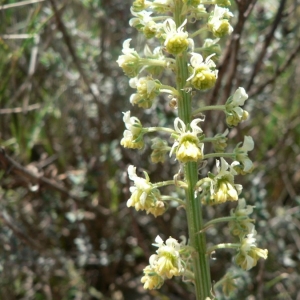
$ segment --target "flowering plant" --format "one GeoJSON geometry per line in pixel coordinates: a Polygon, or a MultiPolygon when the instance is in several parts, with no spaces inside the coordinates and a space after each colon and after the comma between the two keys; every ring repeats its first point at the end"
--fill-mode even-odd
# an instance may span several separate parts
{"type": "MultiPolygon", "coordinates": [[[[239,198],[243,187],[235,182],[235,175],[251,173],[254,166],[247,153],[254,148],[253,138],[245,136],[243,144],[239,143],[232,152],[226,152],[228,130],[213,137],[206,136],[199,124],[206,121],[204,117],[194,118],[193,116],[208,110],[222,110],[225,114],[225,121],[229,129],[248,119],[248,114],[242,107],[249,96],[241,86],[228,99],[224,105],[204,106],[193,109],[192,100],[196,92],[211,89],[216,83],[218,76],[216,61],[220,53],[219,39],[232,33],[233,29],[229,22],[233,14],[229,11],[230,1],[226,0],[134,0],[132,8],[133,18],[129,23],[148,38],[156,38],[160,45],[152,51],[145,45],[144,58],[129,46],[130,40],[126,40],[123,45],[123,53],[117,61],[119,65],[130,78],[130,86],[138,91],[130,97],[130,103],[146,109],[151,108],[159,93],[169,93],[171,98],[171,106],[177,116],[174,121],[174,128],[164,127],[144,127],[138,119],[131,116],[130,112],[125,112],[123,118],[126,129],[121,143],[125,148],[140,149],[145,146],[144,135],[152,132],[169,134],[174,141],[172,147],[164,138],[157,136],[152,141],[152,150],[151,158],[154,163],[165,161],[168,151],[170,157],[175,153],[175,158],[184,168],[184,179],[180,183],[177,179],[155,183],[151,183],[148,173],[144,171],[144,178],[138,176],[134,166],[129,166],[128,174],[134,185],[130,188],[131,196],[126,205],[150,213],[157,217],[163,214],[167,208],[166,201],[173,200],[179,202],[186,211],[189,233],[188,242],[179,243],[175,238],[170,237],[164,242],[159,235],[155,240],[158,251],[149,258],[149,264],[144,270],[144,275],[141,280],[145,289],[159,289],[166,280],[180,275],[195,285],[196,300],[213,299],[214,295],[210,277],[209,254],[218,249],[229,248],[237,250],[235,261],[243,270],[248,270],[256,265],[259,258],[267,258],[268,251],[256,247],[254,220],[249,218],[254,208],[247,206],[245,200],[239,198]],[[239,243],[224,243],[207,247],[205,232],[207,228],[221,222],[228,222],[232,235],[238,239],[239,243]],[[201,215],[205,205],[221,205],[227,201],[239,203],[231,212],[230,216],[209,221],[205,224],[201,215]],[[167,185],[177,185],[185,190],[185,200],[161,194],[159,188],[167,185]],[[200,164],[209,159],[216,159],[216,172],[208,172],[207,176],[200,179],[198,169],[200,164]],[[173,72],[176,83],[175,87],[164,84],[154,77],[165,69],[173,72]],[[199,53],[195,52],[195,37],[204,32],[218,39],[205,39],[199,53]],[[196,20],[201,21],[203,26],[193,32],[188,31],[189,23],[196,20]],[[206,148],[207,143],[212,143],[215,152],[207,153],[206,148]],[[230,165],[227,160],[232,160],[230,165]]],[[[228,274],[221,280],[229,291],[236,286],[228,274]]]]}

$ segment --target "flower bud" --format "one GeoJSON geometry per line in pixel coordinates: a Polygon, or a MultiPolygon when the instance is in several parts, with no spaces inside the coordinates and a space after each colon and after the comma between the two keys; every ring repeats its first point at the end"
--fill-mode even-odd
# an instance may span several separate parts
{"type": "Polygon", "coordinates": [[[224,152],[226,147],[227,147],[227,139],[229,139],[225,136],[227,136],[229,132],[228,129],[222,134],[217,134],[213,137],[216,139],[212,142],[214,149],[216,153],[220,153],[224,152]]]}
{"type": "Polygon", "coordinates": [[[141,279],[141,282],[144,283],[144,289],[148,289],[150,290],[154,289],[158,289],[163,285],[164,281],[164,279],[155,272],[151,266],[147,266],[144,270],[143,269],[144,275],[141,279]]]}
{"type": "Polygon", "coordinates": [[[224,7],[231,6],[231,2],[228,0],[215,0],[215,4],[217,4],[219,6],[224,7]]]}
{"type": "Polygon", "coordinates": [[[177,276],[181,275],[184,270],[182,260],[180,256],[180,252],[181,246],[176,239],[171,238],[167,239],[165,243],[163,241],[158,235],[155,241],[157,242],[156,246],[158,247],[157,254],[151,255],[150,260],[149,258],[150,265],[157,274],[163,278],[167,278],[169,279],[173,277],[173,276],[177,276]]]}
{"type": "Polygon", "coordinates": [[[263,258],[266,259],[268,255],[268,250],[266,249],[261,249],[256,247],[255,239],[254,234],[248,234],[248,236],[242,240],[241,245],[241,246],[238,253],[235,258],[235,261],[242,269],[247,270],[251,269],[252,267],[256,266],[257,262],[259,258],[263,258]]]}
{"type": "Polygon", "coordinates": [[[130,187],[131,196],[127,203],[127,207],[134,207],[137,211],[141,210],[145,210],[147,214],[151,213],[156,217],[162,215],[165,211],[165,207],[164,203],[160,200],[161,198],[159,190],[153,187],[150,181],[148,174],[144,171],[145,179],[137,176],[135,167],[131,165],[128,169],[128,174],[130,179],[134,181],[134,186],[130,187]]]}
{"type": "Polygon", "coordinates": [[[234,167],[238,162],[233,162],[230,167],[228,172],[229,165],[222,157],[219,162],[217,159],[217,167],[218,173],[217,175],[209,174],[209,178],[206,178],[205,183],[205,187],[202,191],[201,195],[203,204],[214,205],[223,203],[229,201],[238,201],[238,196],[242,190],[242,186],[238,184],[234,184],[234,176],[237,173],[234,171],[234,167]],[[208,182],[211,185],[208,188],[208,182]],[[221,166],[219,165],[221,160],[221,166]]]}
{"type": "Polygon", "coordinates": [[[188,49],[189,43],[188,34],[185,30],[184,32],[184,27],[186,23],[186,19],[185,22],[177,29],[176,30],[176,25],[174,21],[172,19],[168,19],[163,23],[163,28],[166,34],[166,38],[164,44],[165,47],[167,52],[174,55],[177,55],[183,52],[188,49]]]}
{"type": "Polygon", "coordinates": [[[255,232],[254,223],[253,225],[254,220],[249,218],[248,216],[253,212],[253,206],[247,205],[246,207],[246,203],[245,199],[239,199],[238,206],[234,209],[231,210],[230,215],[235,218],[235,219],[229,222],[229,227],[233,235],[242,238],[251,233],[255,232]],[[241,217],[245,217],[246,218],[241,218],[241,217]]]}
{"type": "Polygon", "coordinates": [[[140,149],[143,148],[144,144],[143,137],[143,133],[142,129],[143,129],[142,125],[139,119],[135,117],[130,117],[130,111],[125,112],[127,113],[123,113],[124,115],[123,120],[125,124],[126,129],[123,134],[123,137],[121,141],[121,145],[126,148],[136,149],[140,149]]]}
{"type": "Polygon", "coordinates": [[[159,89],[160,85],[158,80],[154,80],[149,76],[147,77],[141,77],[140,79],[134,78],[130,80],[130,86],[137,89],[137,93],[132,95],[130,99],[131,104],[136,104],[140,107],[142,107],[146,109],[151,107],[153,102],[153,101],[159,93],[159,89]]]}
{"type": "Polygon", "coordinates": [[[208,58],[206,57],[211,56],[211,58],[215,63],[218,59],[221,53],[221,49],[219,43],[218,45],[219,39],[211,40],[213,39],[205,39],[205,41],[200,52],[203,53],[204,58],[208,58]],[[210,55],[214,55],[212,56],[210,55]]]}
{"type": "Polygon", "coordinates": [[[236,290],[237,286],[236,282],[232,275],[227,273],[221,280],[222,284],[222,290],[226,297],[230,297],[229,296],[234,290],[236,290]]]}
{"type": "Polygon", "coordinates": [[[209,30],[212,32],[215,37],[220,38],[226,35],[232,33],[233,29],[228,20],[228,18],[232,17],[233,15],[227,8],[223,8],[216,5],[214,10],[209,18],[207,25],[209,30]]]}
{"type": "Polygon", "coordinates": [[[136,77],[140,71],[141,67],[139,63],[140,61],[140,57],[138,53],[132,48],[130,48],[130,43],[131,39],[128,39],[124,41],[123,45],[123,49],[122,51],[124,55],[120,55],[117,61],[117,62],[124,72],[128,77],[136,77]]]}
{"type": "Polygon", "coordinates": [[[177,137],[176,141],[173,145],[170,153],[170,157],[175,149],[176,157],[179,161],[184,163],[193,161],[196,162],[203,159],[203,152],[204,144],[200,142],[199,137],[198,139],[198,134],[202,132],[201,128],[197,125],[203,119],[196,119],[191,122],[190,126],[192,130],[187,130],[185,125],[183,121],[178,118],[176,118],[174,122],[174,126],[176,131],[179,135],[177,137]]]}
{"type": "Polygon", "coordinates": [[[254,146],[254,144],[253,140],[251,136],[245,136],[244,139],[243,145],[240,147],[239,148],[240,143],[237,145],[234,151],[235,155],[235,158],[240,164],[236,166],[239,167],[243,168],[242,171],[246,173],[250,173],[253,168],[253,164],[251,160],[248,157],[248,151],[249,151],[253,150],[254,146]]]}
{"type": "Polygon", "coordinates": [[[170,148],[167,143],[167,142],[159,138],[156,138],[152,140],[152,144],[151,149],[153,150],[151,154],[151,160],[153,163],[164,162],[165,160],[166,153],[170,150],[170,148]]]}
{"type": "Polygon", "coordinates": [[[146,2],[147,2],[149,1],[141,0],[135,0],[132,5],[132,11],[135,12],[140,12],[146,9],[147,7],[146,2]]]}
{"type": "Polygon", "coordinates": [[[202,90],[204,90],[212,88],[215,84],[217,77],[218,71],[214,69],[216,67],[215,63],[211,60],[211,56],[207,57],[205,61],[203,61],[203,57],[199,54],[195,53],[192,53],[191,61],[190,72],[192,75],[187,79],[195,89],[202,90]]]}

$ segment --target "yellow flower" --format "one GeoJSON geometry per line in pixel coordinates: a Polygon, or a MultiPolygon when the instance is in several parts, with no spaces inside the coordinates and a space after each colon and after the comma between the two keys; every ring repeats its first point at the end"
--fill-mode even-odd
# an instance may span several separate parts
{"type": "Polygon", "coordinates": [[[204,144],[200,142],[197,134],[202,133],[202,129],[197,125],[203,119],[194,119],[190,124],[191,130],[187,130],[185,123],[179,118],[175,118],[174,125],[175,131],[179,134],[177,139],[173,145],[171,150],[170,155],[171,156],[174,150],[176,153],[176,157],[179,161],[184,163],[192,161],[196,162],[203,159],[203,152],[204,144]]]}
{"type": "Polygon", "coordinates": [[[215,37],[220,38],[226,35],[226,34],[230,34],[233,30],[232,26],[229,24],[228,19],[234,15],[226,8],[218,7],[220,6],[216,5],[214,10],[209,18],[208,23],[207,25],[209,30],[212,32],[215,37]]]}
{"type": "Polygon", "coordinates": [[[134,181],[134,186],[130,187],[131,196],[127,203],[127,207],[134,207],[137,211],[142,210],[146,210],[147,214],[151,213],[156,217],[163,214],[165,211],[165,207],[164,203],[160,199],[160,194],[159,190],[153,187],[148,175],[146,172],[144,172],[145,178],[138,177],[136,173],[136,168],[131,165],[128,168],[128,174],[130,179],[134,181]]]}
{"type": "Polygon", "coordinates": [[[136,104],[140,107],[146,108],[150,108],[152,105],[153,101],[159,93],[159,85],[158,81],[154,80],[149,76],[148,77],[134,78],[130,79],[129,83],[132,88],[136,88],[137,89],[137,93],[132,95],[130,99],[131,104],[136,104]]]}
{"type": "Polygon", "coordinates": [[[242,240],[241,245],[241,246],[238,253],[235,258],[236,263],[244,270],[248,270],[255,266],[256,266],[257,262],[259,258],[263,258],[266,259],[268,255],[268,250],[266,249],[261,249],[256,247],[255,239],[254,234],[248,234],[248,236],[242,240]]]}
{"type": "Polygon", "coordinates": [[[130,111],[126,111],[128,112],[124,113],[123,120],[125,124],[126,129],[123,134],[123,137],[120,143],[123,147],[127,148],[136,149],[140,149],[144,147],[143,134],[142,129],[143,129],[142,125],[139,119],[135,117],[131,117],[130,115],[130,111]]]}
{"type": "Polygon", "coordinates": [[[214,54],[211,55],[207,57],[204,61],[202,56],[200,54],[196,53],[192,53],[192,58],[191,56],[190,63],[191,65],[190,70],[192,70],[192,75],[187,79],[195,89],[202,90],[204,90],[212,88],[215,84],[217,77],[218,71],[215,69],[216,67],[215,63],[211,60],[211,58],[214,54]]]}
{"type": "Polygon", "coordinates": [[[181,246],[176,239],[171,238],[167,239],[165,244],[163,241],[158,235],[155,240],[156,244],[155,245],[160,248],[156,252],[158,253],[151,256],[149,260],[150,265],[157,274],[163,278],[167,278],[169,279],[175,276],[179,276],[184,270],[180,256],[180,253],[179,253],[181,246]]]}
{"type": "Polygon", "coordinates": [[[207,204],[212,205],[219,204],[223,203],[227,201],[237,201],[242,189],[242,185],[234,184],[234,177],[237,173],[235,172],[234,167],[239,162],[233,162],[229,169],[229,165],[222,157],[219,162],[217,159],[217,166],[218,174],[216,175],[210,174],[210,177],[205,181],[210,183],[210,189],[207,188],[203,190],[203,204],[207,204]],[[205,195],[208,193],[210,195],[205,195]]]}
{"type": "Polygon", "coordinates": [[[188,34],[185,30],[184,32],[184,27],[187,22],[187,20],[185,20],[181,26],[176,29],[176,25],[174,21],[173,20],[169,18],[163,24],[163,28],[166,34],[166,38],[164,44],[165,48],[166,46],[166,51],[174,55],[177,55],[185,51],[188,47],[190,43],[189,39],[188,38],[188,34]]]}
{"type": "Polygon", "coordinates": [[[237,165],[238,167],[241,165],[243,169],[241,170],[246,173],[250,173],[251,172],[253,168],[253,164],[251,160],[250,160],[248,156],[248,152],[253,150],[254,146],[254,142],[251,136],[246,136],[245,135],[243,144],[240,148],[240,143],[237,145],[234,151],[235,155],[235,159],[241,164],[237,165]]]}
{"type": "Polygon", "coordinates": [[[144,0],[135,0],[132,5],[132,12],[138,12],[142,11],[147,8],[148,5],[149,7],[149,2],[144,0]]]}
{"type": "Polygon", "coordinates": [[[141,67],[139,63],[140,61],[140,57],[138,53],[132,48],[130,48],[130,43],[131,39],[128,39],[123,42],[123,55],[120,55],[117,61],[117,62],[124,72],[128,77],[136,77],[140,71],[141,67]]]}
{"type": "Polygon", "coordinates": [[[231,2],[228,0],[215,0],[215,3],[219,6],[226,6],[224,7],[229,6],[231,5],[231,2]]]}
{"type": "Polygon", "coordinates": [[[231,126],[236,126],[242,121],[246,120],[248,117],[248,112],[242,109],[240,106],[243,106],[245,101],[248,99],[248,96],[244,89],[245,88],[239,87],[235,92],[233,96],[229,97],[227,101],[226,102],[225,106],[226,122],[228,126],[233,127],[231,126]]]}
{"type": "Polygon", "coordinates": [[[144,270],[143,269],[144,275],[141,279],[141,282],[144,283],[144,289],[148,289],[150,290],[154,289],[158,289],[163,285],[164,281],[164,279],[155,272],[151,266],[147,266],[144,270]]]}

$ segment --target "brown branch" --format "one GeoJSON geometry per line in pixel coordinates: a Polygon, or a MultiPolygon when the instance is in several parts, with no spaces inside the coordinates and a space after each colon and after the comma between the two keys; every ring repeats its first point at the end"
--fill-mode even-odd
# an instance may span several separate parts
{"type": "Polygon", "coordinates": [[[252,73],[250,77],[248,85],[246,90],[250,90],[251,87],[254,81],[255,76],[256,76],[260,69],[264,58],[268,48],[274,36],[275,31],[279,24],[283,15],[284,5],[285,7],[286,1],[287,0],[281,0],[280,4],[278,8],[277,13],[271,28],[270,29],[270,30],[266,35],[264,39],[264,43],[261,51],[259,55],[258,56],[253,68],[252,73]]]}
{"type": "Polygon", "coordinates": [[[30,247],[35,249],[39,251],[40,251],[44,250],[42,248],[37,242],[21,231],[18,227],[14,225],[9,216],[1,210],[0,213],[0,219],[3,223],[5,225],[12,230],[16,237],[18,238],[30,247]]]}
{"type": "Polygon", "coordinates": [[[61,31],[63,38],[71,56],[74,63],[79,72],[81,77],[82,77],[83,81],[98,107],[99,118],[100,117],[104,118],[109,121],[112,128],[115,128],[115,124],[112,120],[109,114],[104,112],[104,106],[100,98],[100,93],[98,88],[96,92],[94,91],[90,82],[84,70],[81,65],[80,59],[78,58],[70,36],[68,33],[66,28],[63,22],[61,17],[60,12],[57,7],[56,2],[55,0],[50,0],[51,5],[54,12],[57,25],[58,29],[61,31]]]}
{"type": "Polygon", "coordinates": [[[19,176],[23,178],[24,181],[32,183],[36,183],[43,184],[47,186],[52,189],[57,191],[77,201],[81,201],[81,198],[73,194],[59,183],[55,181],[52,179],[47,178],[37,173],[30,171],[28,168],[24,167],[7,155],[3,148],[0,148],[0,168],[4,169],[7,173],[12,173],[19,176]]]}
{"type": "Polygon", "coordinates": [[[26,113],[33,110],[39,109],[41,108],[41,104],[37,103],[35,104],[30,105],[25,109],[21,107],[12,108],[8,108],[0,109],[0,115],[6,114],[19,113],[26,113]]]}
{"type": "Polygon", "coordinates": [[[26,5],[31,4],[42,2],[46,1],[44,0],[31,0],[27,1],[20,1],[16,3],[9,4],[3,5],[0,6],[0,10],[4,10],[17,7],[26,5]]]}
{"type": "Polygon", "coordinates": [[[279,68],[276,69],[274,76],[269,79],[260,85],[255,89],[250,90],[248,94],[249,94],[249,97],[252,97],[257,94],[263,91],[266,86],[275,82],[280,75],[290,66],[292,62],[300,52],[300,42],[299,44],[291,54],[284,64],[279,68]]]}

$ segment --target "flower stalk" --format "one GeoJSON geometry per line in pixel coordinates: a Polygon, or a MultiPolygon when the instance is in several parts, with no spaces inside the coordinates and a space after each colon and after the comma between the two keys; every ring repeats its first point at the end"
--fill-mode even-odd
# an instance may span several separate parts
{"type": "MultiPolygon", "coordinates": [[[[183,180],[179,175],[181,171],[170,180],[152,183],[147,172],[141,178],[136,171],[136,167],[129,165],[128,174],[133,183],[130,188],[131,196],[126,205],[143,211],[156,217],[162,216],[168,208],[168,202],[174,201],[186,211],[189,237],[181,242],[171,237],[164,242],[160,236],[156,237],[154,246],[159,247],[155,254],[151,255],[148,266],[144,270],[144,275],[141,280],[145,289],[159,289],[166,280],[180,275],[194,284],[196,300],[214,299],[209,261],[211,253],[217,250],[227,248],[236,250],[235,262],[244,270],[248,270],[256,265],[259,258],[267,259],[267,250],[256,247],[256,232],[254,228],[254,220],[248,217],[253,211],[253,207],[246,204],[245,199],[239,199],[243,186],[235,183],[235,176],[239,174],[244,175],[252,171],[253,165],[247,154],[255,147],[251,136],[246,136],[243,143],[238,143],[231,153],[226,153],[228,129],[223,133],[218,133],[212,137],[206,136],[200,125],[205,119],[201,112],[221,110],[225,113],[225,121],[229,129],[248,119],[248,112],[242,108],[248,96],[242,87],[238,88],[224,105],[203,106],[194,109],[193,98],[194,94],[214,87],[218,74],[215,62],[220,54],[219,39],[231,33],[233,29],[228,21],[233,15],[226,7],[231,5],[229,0],[198,1],[194,0],[135,0],[132,7],[133,18],[129,24],[145,35],[146,39],[156,38],[161,45],[153,50],[145,46],[144,57],[130,47],[130,40],[126,40],[123,45],[123,50],[117,62],[130,79],[130,86],[138,91],[130,97],[131,104],[146,109],[151,109],[160,93],[169,93],[170,106],[178,116],[174,119],[174,129],[160,126],[143,127],[142,122],[127,111],[123,118],[126,129],[121,143],[125,148],[138,149],[145,147],[144,134],[157,134],[152,140],[152,150],[151,159],[153,163],[164,163],[169,152],[169,157],[174,155],[184,175],[183,180]],[[227,222],[232,235],[239,240],[235,243],[223,243],[207,248],[206,239],[206,229],[222,222],[227,222]],[[230,216],[218,218],[204,223],[203,212],[205,205],[220,205],[228,201],[237,202],[237,207],[231,211],[230,216]],[[208,172],[207,176],[199,179],[199,165],[209,159],[215,159],[216,163],[215,173],[208,172]],[[164,84],[156,78],[165,68],[174,73],[176,87],[164,84]],[[160,189],[173,185],[184,190],[185,195],[184,199],[173,195],[162,195],[160,189]],[[217,39],[206,39],[201,47],[195,48],[193,37],[201,33],[209,34],[217,39]],[[188,33],[189,21],[204,21],[199,30],[192,33],[188,33]],[[214,149],[213,153],[205,153],[205,146],[207,142],[212,143],[214,149]],[[175,141],[171,147],[168,140],[157,136],[168,135],[175,141]],[[216,4],[213,9],[206,10],[205,5],[216,4]],[[196,53],[195,49],[200,50],[203,55],[196,53]],[[152,16],[152,14],[163,14],[160,16],[152,16]],[[201,113],[200,119],[194,117],[201,113]],[[229,166],[227,159],[232,161],[229,166]]],[[[236,287],[233,281],[234,276],[224,276],[223,289],[227,293],[236,287]]]]}
{"type": "MultiPolygon", "coordinates": [[[[184,165],[184,173],[187,184],[186,195],[186,212],[187,216],[190,241],[190,245],[195,249],[195,253],[193,256],[193,266],[196,296],[198,300],[204,299],[211,296],[211,281],[209,264],[207,255],[206,254],[206,240],[205,233],[197,234],[199,232],[203,229],[202,206],[199,196],[195,196],[195,187],[198,180],[198,170],[196,162],[189,162],[184,165]]],[[[178,101],[178,112],[179,118],[187,125],[191,123],[192,115],[191,102],[192,104],[191,94],[184,91],[189,74],[188,71],[188,65],[187,52],[184,52],[176,57],[176,82],[177,90],[181,92],[178,101]]],[[[175,3],[174,19],[176,20],[176,24],[181,24],[183,20],[181,13],[183,4],[181,0],[177,0],[175,3]]]]}

